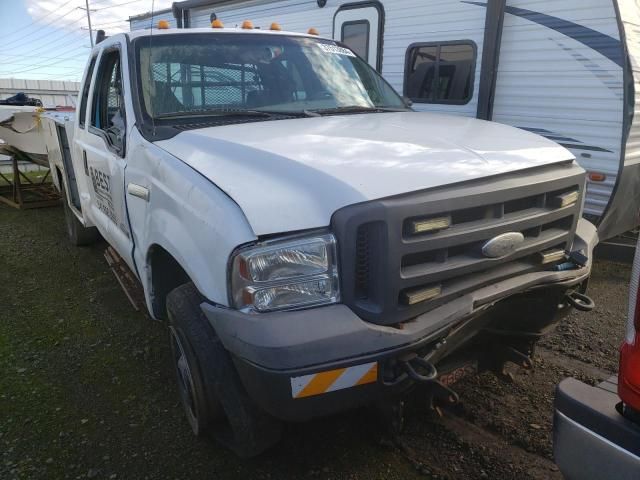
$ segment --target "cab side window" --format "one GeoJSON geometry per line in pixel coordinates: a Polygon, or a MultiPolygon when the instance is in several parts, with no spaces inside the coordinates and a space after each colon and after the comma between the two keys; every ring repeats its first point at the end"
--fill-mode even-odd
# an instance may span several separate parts
{"type": "Polygon", "coordinates": [[[79,124],[80,128],[84,128],[86,120],[86,111],[88,102],[88,98],[93,72],[95,65],[96,61],[96,57],[93,57],[90,62],[82,92],[79,110],[79,124]]]}
{"type": "Polygon", "coordinates": [[[120,155],[124,155],[124,147],[126,119],[122,86],[120,51],[114,50],[102,54],[94,89],[92,103],[92,112],[91,125],[95,132],[104,136],[110,148],[120,155]]]}

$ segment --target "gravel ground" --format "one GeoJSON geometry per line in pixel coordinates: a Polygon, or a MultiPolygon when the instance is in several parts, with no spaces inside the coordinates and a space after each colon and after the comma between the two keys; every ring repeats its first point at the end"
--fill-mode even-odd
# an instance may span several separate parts
{"type": "Polygon", "coordinates": [[[489,373],[464,380],[457,387],[463,403],[440,418],[424,409],[417,395],[409,398],[402,449],[387,440],[370,412],[362,410],[300,425],[288,425],[282,443],[257,459],[243,462],[211,442],[194,439],[182,414],[173,377],[165,327],[134,311],[101,256],[106,244],[80,249],[67,245],[61,208],[18,212],[0,205],[0,426],[0,479],[223,479],[246,478],[273,479],[368,479],[459,478],[534,479],[561,478],[551,459],[551,428],[554,385],[565,376],[574,376],[592,384],[609,376],[616,369],[617,349],[623,334],[629,266],[603,262],[596,263],[589,292],[598,304],[593,313],[574,313],[540,346],[533,371],[514,370],[514,382],[506,382],[489,373]]]}

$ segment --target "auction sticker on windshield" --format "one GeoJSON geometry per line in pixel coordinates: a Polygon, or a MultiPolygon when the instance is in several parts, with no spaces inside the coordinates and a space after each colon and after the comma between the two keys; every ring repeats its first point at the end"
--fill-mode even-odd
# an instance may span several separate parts
{"type": "Polygon", "coordinates": [[[321,43],[317,43],[318,47],[326,53],[330,53],[349,56],[352,57],[356,57],[356,55],[350,50],[346,48],[333,44],[321,43]]]}

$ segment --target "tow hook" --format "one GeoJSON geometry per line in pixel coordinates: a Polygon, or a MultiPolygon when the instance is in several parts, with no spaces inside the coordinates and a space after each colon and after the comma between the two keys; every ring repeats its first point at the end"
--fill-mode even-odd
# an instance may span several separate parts
{"type": "Polygon", "coordinates": [[[427,402],[430,408],[438,413],[439,416],[443,416],[440,406],[452,406],[458,404],[460,400],[458,394],[449,387],[445,385],[438,380],[435,380],[426,386],[427,390],[427,402]]]}
{"type": "Polygon", "coordinates": [[[436,367],[432,364],[421,357],[416,356],[407,360],[401,360],[401,366],[410,378],[416,382],[421,383],[430,383],[436,379],[438,374],[436,367]],[[419,369],[423,369],[427,372],[423,374],[417,372],[416,367],[419,369]]]}
{"type": "Polygon", "coordinates": [[[533,368],[533,362],[530,356],[517,348],[509,345],[506,345],[496,351],[491,362],[492,366],[490,368],[497,376],[499,378],[510,383],[514,382],[514,377],[511,373],[506,371],[506,363],[512,363],[521,368],[528,370],[533,368]]]}
{"type": "Polygon", "coordinates": [[[419,383],[428,383],[434,380],[437,376],[437,370],[435,366],[429,362],[413,353],[409,354],[397,359],[390,365],[385,366],[385,370],[391,375],[383,374],[382,384],[386,387],[395,387],[408,380],[411,379],[419,383]],[[427,371],[424,373],[418,373],[423,369],[427,371]]]}
{"type": "Polygon", "coordinates": [[[503,359],[512,363],[525,369],[531,369],[534,365],[530,356],[511,346],[507,346],[503,352],[503,359]]]}
{"type": "Polygon", "coordinates": [[[414,356],[409,358],[401,359],[400,364],[407,376],[419,386],[423,388],[427,396],[427,402],[430,408],[434,410],[442,417],[442,413],[439,407],[443,405],[456,405],[459,401],[459,397],[457,393],[450,388],[439,381],[437,368],[430,362],[423,358],[418,356],[414,356]]]}
{"type": "Polygon", "coordinates": [[[592,311],[595,307],[595,302],[589,297],[585,294],[581,293],[577,291],[573,291],[565,294],[565,299],[570,305],[576,309],[581,311],[586,312],[592,311]]]}

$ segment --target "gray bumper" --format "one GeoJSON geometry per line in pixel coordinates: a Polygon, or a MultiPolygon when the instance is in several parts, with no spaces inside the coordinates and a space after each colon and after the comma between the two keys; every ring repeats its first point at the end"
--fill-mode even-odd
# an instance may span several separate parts
{"type": "Polygon", "coordinates": [[[640,476],[640,428],[621,416],[616,410],[616,404],[620,402],[616,392],[615,377],[595,388],[573,379],[565,379],[558,387],[556,394],[554,424],[554,454],[555,460],[564,476],[569,480],[597,480],[605,478],[620,480],[637,480],[640,476]]]}
{"type": "MultiPolygon", "coordinates": [[[[482,312],[490,305],[512,295],[544,287],[569,288],[585,281],[590,276],[591,264],[591,259],[587,265],[578,269],[561,272],[552,271],[529,273],[498,282],[471,292],[426,313],[403,325],[402,329],[377,325],[362,320],[347,307],[341,304],[307,310],[258,314],[248,314],[206,303],[202,304],[203,311],[227,350],[236,357],[265,369],[274,370],[287,370],[308,368],[321,365],[328,366],[351,361],[356,358],[364,359],[407,349],[428,342],[449,326],[482,312]]],[[[573,250],[584,250],[590,258],[597,241],[595,227],[586,221],[580,220],[573,250]]]]}

